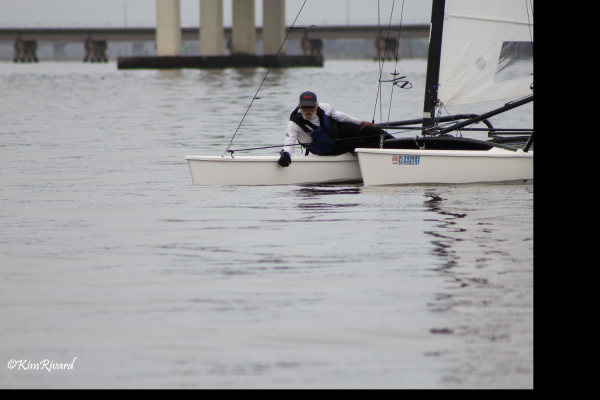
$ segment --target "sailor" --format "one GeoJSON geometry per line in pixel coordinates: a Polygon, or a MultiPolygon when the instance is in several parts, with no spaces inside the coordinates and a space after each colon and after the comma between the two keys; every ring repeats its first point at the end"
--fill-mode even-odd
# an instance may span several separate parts
{"type": "MultiPolygon", "coordinates": [[[[298,107],[292,112],[288,125],[283,148],[280,154],[279,164],[283,167],[288,167],[291,163],[291,155],[294,150],[296,140],[311,153],[319,155],[337,155],[352,151],[357,147],[379,142],[382,130],[370,122],[361,120],[335,110],[327,103],[318,103],[316,93],[308,91],[300,95],[298,107]]],[[[384,132],[387,138],[393,138],[392,136],[384,132]]]]}

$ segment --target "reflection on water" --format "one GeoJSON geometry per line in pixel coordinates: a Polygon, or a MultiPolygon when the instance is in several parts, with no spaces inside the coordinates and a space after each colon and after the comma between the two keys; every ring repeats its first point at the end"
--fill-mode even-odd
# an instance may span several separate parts
{"type": "Polygon", "coordinates": [[[230,78],[237,87],[242,88],[257,88],[256,77],[257,79],[262,69],[254,68],[238,68],[233,70],[233,74],[230,78]]]}
{"type": "MultiPolygon", "coordinates": [[[[532,305],[532,247],[521,245],[532,239],[531,232],[525,232],[521,235],[505,235],[497,224],[502,224],[504,217],[523,218],[522,223],[529,225],[531,216],[527,207],[523,210],[510,210],[503,212],[495,209],[487,217],[470,199],[457,207],[456,203],[448,200],[454,193],[442,190],[426,190],[423,204],[427,211],[437,214],[438,218],[428,218],[423,221],[435,222],[435,229],[424,232],[431,237],[432,253],[441,263],[433,269],[442,277],[448,286],[445,291],[437,293],[429,304],[431,313],[450,314],[452,322],[445,326],[435,326],[430,329],[430,334],[455,335],[466,347],[437,352],[438,356],[452,357],[462,353],[465,358],[458,364],[448,369],[444,379],[448,383],[485,387],[489,385],[501,387],[501,380],[520,375],[527,376],[532,372],[533,353],[531,348],[513,346],[517,343],[531,343],[529,332],[533,320],[523,316],[532,317],[532,310],[526,308],[532,305]],[[514,277],[520,276],[518,285],[511,279],[508,283],[505,278],[508,269],[514,277]]],[[[515,190],[527,193],[531,191],[529,184],[515,190]]],[[[497,198],[492,201],[502,205],[503,199],[497,198]]]]}
{"type": "Polygon", "coordinates": [[[308,204],[298,204],[298,208],[302,209],[313,210],[330,211],[334,211],[339,208],[358,207],[361,205],[359,204],[349,204],[345,203],[343,204],[321,203],[310,203],[308,204]]]}
{"type": "MultiPolygon", "coordinates": [[[[296,196],[305,200],[320,200],[322,196],[328,196],[351,195],[360,194],[361,187],[350,188],[346,187],[326,186],[317,186],[313,187],[305,187],[295,191],[296,196]]],[[[335,203],[330,201],[328,202],[312,202],[306,202],[298,203],[297,207],[302,210],[306,210],[312,213],[316,211],[323,213],[330,213],[344,211],[343,209],[356,207],[360,207],[361,203],[335,203]]]]}
{"type": "Polygon", "coordinates": [[[451,248],[454,241],[461,241],[462,239],[458,238],[454,238],[449,234],[453,232],[464,232],[465,229],[456,227],[455,219],[467,217],[467,214],[451,213],[442,210],[442,202],[445,200],[436,194],[435,191],[427,191],[423,194],[428,198],[423,204],[427,211],[436,213],[444,217],[441,219],[425,219],[425,221],[435,221],[440,223],[435,227],[442,228],[442,232],[436,231],[424,231],[436,239],[430,242],[434,245],[434,249],[432,253],[444,261],[444,265],[440,267],[440,270],[445,270],[453,267],[457,262],[456,251],[451,248]]]}
{"type": "Polygon", "coordinates": [[[267,73],[267,69],[263,68],[240,68],[238,69],[215,69],[211,70],[205,69],[193,73],[199,73],[198,81],[213,88],[225,88],[229,91],[239,89],[243,90],[244,95],[252,94],[252,89],[257,90],[260,83],[264,80],[262,88],[273,88],[280,87],[288,77],[288,69],[272,69],[267,73]]]}
{"type": "Polygon", "coordinates": [[[157,70],[157,72],[160,76],[159,79],[174,81],[175,83],[179,83],[182,77],[183,79],[184,75],[184,71],[179,69],[163,69],[161,70],[157,70]]]}
{"type": "Polygon", "coordinates": [[[346,187],[326,186],[319,186],[317,187],[308,187],[302,188],[296,191],[296,196],[306,198],[318,198],[321,196],[335,195],[344,194],[360,194],[361,187],[351,188],[346,187]]]}

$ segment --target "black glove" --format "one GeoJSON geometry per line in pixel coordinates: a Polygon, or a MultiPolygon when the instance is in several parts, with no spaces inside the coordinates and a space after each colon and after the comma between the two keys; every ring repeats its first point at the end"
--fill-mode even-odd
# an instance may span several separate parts
{"type": "Polygon", "coordinates": [[[292,163],[291,159],[290,154],[282,150],[280,154],[281,154],[280,158],[278,161],[279,165],[280,165],[283,167],[287,167],[292,163]]]}

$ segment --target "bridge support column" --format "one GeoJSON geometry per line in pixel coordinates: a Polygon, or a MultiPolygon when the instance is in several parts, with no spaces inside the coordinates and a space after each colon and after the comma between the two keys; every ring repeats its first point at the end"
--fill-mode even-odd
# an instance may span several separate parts
{"type": "Polygon", "coordinates": [[[90,38],[86,39],[84,47],[86,52],[84,58],[83,62],[102,62],[100,61],[108,62],[108,58],[106,52],[108,46],[106,41],[95,41],[90,38]]]}
{"type": "Polygon", "coordinates": [[[397,61],[399,53],[398,48],[399,44],[397,39],[393,38],[391,39],[381,38],[376,39],[374,44],[376,51],[374,59],[376,60],[380,59],[383,60],[384,58],[388,60],[392,60],[393,59],[397,61]]]}
{"type": "MultiPolygon", "coordinates": [[[[263,32],[262,36],[263,40],[263,54],[268,55],[276,55],[285,39],[285,0],[263,0],[263,32]]],[[[280,55],[285,55],[285,44],[281,50],[280,55]]]]}
{"type": "Polygon", "coordinates": [[[25,40],[21,40],[20,38],[15,41],[14,48],[15,51],[14,56],[14,62],[30,62],[34,61],[37,62],[39,61],[36,53],[38,46],[37,41],[25,40]]]}
{"type": "Polygon", "coordinates": [[[254,0],[232,0],[232,10],[233,14],[232,19],[232,31],[231,54],[245,54],[256,55],[256,39],[255,16],[255,4],[254,0]]]}
{"type": "Polygon", "coordinates": [[[180,0],[157,0],[157,17],[156,40],[156,56],[181,56],[181,34],[180,11],[180,0]]]}
{"type": "Polygon", "coordinates": [[[225,54],[223,44],[224,40],[223,19],[223,0],[200,0],[200,55],[205,56],[216,56],[225,54]]]}
{"type": "Polygon", "coordinates": [[[306,32],[300,44],[304,56],[311,55],[322,56],[323,43],[323,39],[309,39],[306,32]]]}

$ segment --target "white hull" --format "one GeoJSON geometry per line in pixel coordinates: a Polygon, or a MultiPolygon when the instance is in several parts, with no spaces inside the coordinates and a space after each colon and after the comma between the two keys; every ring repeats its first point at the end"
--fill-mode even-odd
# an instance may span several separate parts
{"type": "Polygon", "coordinates": [[[329,183],[351,181],[362,181],[357,156],[347,153],[339,156],[292,156],[292,164],[288,167],[283,168],[278,164],[279,156],[228,156],[186,156],[194,185],[273,185],[329,183]]]}
{"type": "Polygon", "coordinates": [[[533,179],[533,152],[524,153],[521,149],[516,152],[495,148],[485,151],[429,150],[373,149],[357,149],[362,177],[365,185],[383,185],[429,183],[459,183],[492,182],[527,179],[533,179]]]}

